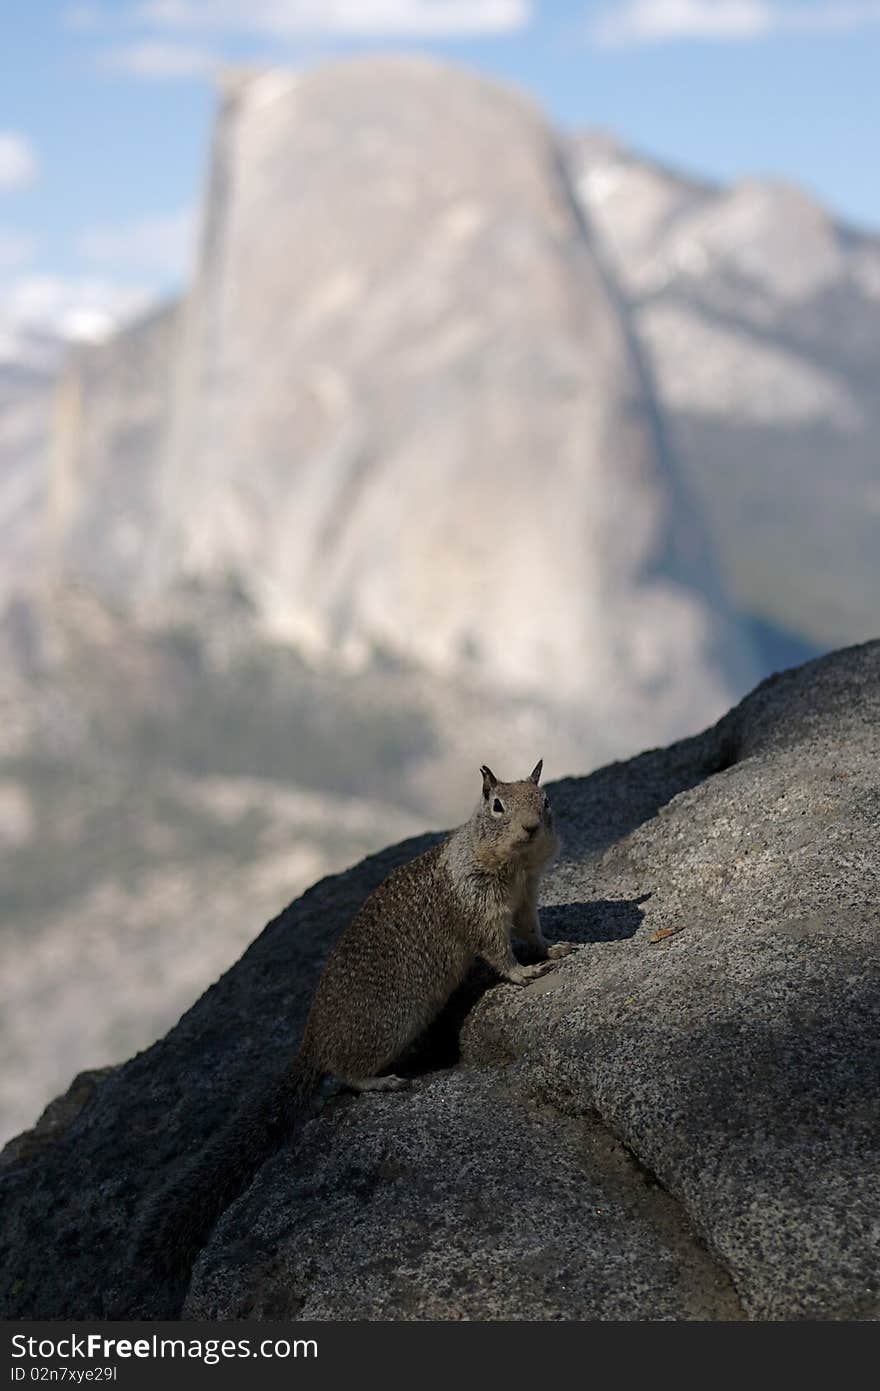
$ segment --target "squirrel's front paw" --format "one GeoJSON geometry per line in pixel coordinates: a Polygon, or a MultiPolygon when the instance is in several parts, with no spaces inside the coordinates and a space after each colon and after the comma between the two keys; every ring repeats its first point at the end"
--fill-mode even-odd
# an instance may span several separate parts
{"type": "Polygon", "coordinates": [[[518,966],[512,969],[504,978],[509,982],[518,986],[524,986],[552,969],[552,963],[549,959],[527,966],[518,966]]]}
{"type": "Polygon", "coordinates": [[[547,954],[548,959],[555,960],[565,956],[577,950],[577,944],[572,942],[559,942],[549,946],[547,954]]]}

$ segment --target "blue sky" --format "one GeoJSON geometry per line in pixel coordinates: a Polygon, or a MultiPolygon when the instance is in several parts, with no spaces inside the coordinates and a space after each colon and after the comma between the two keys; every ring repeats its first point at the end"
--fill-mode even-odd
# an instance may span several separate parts
{"type": "Polygon", "coordinates": [[[880,229],[877,133],[880,128],[880,0],[368,0],[109,0],[92,4],[63,0],[6,0],[0,19],[0,356],[23,327],[43,326],[92,337],[182,283],[204,176],[214,99],[212,73],[225,62],[310,62],[326,55],[382,48],[430,51],[522,84],[565,127],[609,127],[643,152],[697,174],[727,180],[756,173],[780,176],[805,186],[847,221],[880,229]]]}

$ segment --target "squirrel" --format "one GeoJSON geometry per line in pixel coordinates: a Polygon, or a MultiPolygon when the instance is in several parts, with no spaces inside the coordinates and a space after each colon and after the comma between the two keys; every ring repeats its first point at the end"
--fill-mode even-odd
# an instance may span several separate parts
{"type": "Polygon", "coordinates": [[[373,890],[332,948],[317,983],[300,1046],[288,1067],[255,1103],[234,1117],[192,1162],[180,1180],[151,1203],[139,1248],[140,1259],[168,1276],[183,1277],[217,1220],[310,1108],[312,1096],[328,1073],[357,1092],[392,1091],[408,1085],[408,1080],[386,1071],[437,1015],[479,956],[506,981],[522,987],[551,968],[554,960],[574,950],[574,943],[547,944],[542,934],[537,908],[539,880],[559,849],[549,799],[539,787],[543,759],[525,780],[504,783],[486,766],[481,767],[482,792],[472,816],[443,841],[393,871],[373,890]],[[511,936],[524,940],[541,959],[530,965],[519,964],[512,951],[511,936]]]}

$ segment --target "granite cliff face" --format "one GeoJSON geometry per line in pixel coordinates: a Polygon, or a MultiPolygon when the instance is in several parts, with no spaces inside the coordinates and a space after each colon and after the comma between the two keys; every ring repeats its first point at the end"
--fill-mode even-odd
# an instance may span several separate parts
{"type": "Polygon", "coordinates": [[[162,519],[157,480],[172,409],[172,380],[178,352],[180,305],[169,304],[104,343],[80,347],[70,354],[57,391],[49,464],[46,568],[57,585],[72,580],[93,589],[115,608],[129,609],[140,591],[162,519]]]}
{"type": "Polygon", "coordinates": [[[384,874],[431,842],[412,839],[312,888],[280,915],[163,1040],[115,1070],[79,1078],[33,1130],[10,1143],[3,1155],[0,1291],[6,1317],[378,1318],[869,1319],[880,1317],[880,1153],[880,1004],[877,823],[880,744],[880,642],[833,655],[769,680],[705,734],[551,787],[565,850],[545,884],[544,923],[549,936],[577,940],[582,948],[525,990],[498,984],[479,968],[409,1060],[412,1090],[388,1096],[333,1094],[223,1216],[184,1285],[171,1287],[132,1259],[133,1232],[150,1201],[254,1088],[287,1060],[301,1029],[313,983],[333,938],[384,874]]]}
{"type": "Polygon", "coordinates": [[[24,586],[30,586],[45,562],[46,527],[48,511],[48,482],[50,443],[53,420],[53,404],[56,384],[53,373],[46,371],[4,369],[0,363],[0,564],[0,613],[5,606],[8,596],[24,586]]]}
{"type": "Polygon", "coordinates": [[[748,180],[726,189],[691,181],[638,157],[608,137],[588,136],[575,142],[571,154],[574,181],[651,367],[673,448],[688,484],[703,507],[722,573],[739,607],[821,646],[875,636],[880,573],[880,409],[875,383],[880,369],[880,240],[845,227],[799,189],[779,182],[748,180]]]}
{"type": "Polygon", "coordinates": [[[681,497],[620,314],[592,255],[556,135],[522,96],[431,60],[352,61],[301,74],[272,73],[236,79],[227,91],[216,134],[199,277],[186,311],[176,419],[163,474],[165,528],[156,579],[161,594],[184,579],[207,584],[239,576],[261,626],[316,658],[365,664],[378,649],[442,674],[597,711],[636,706],[648,696],[657,719],[690,720],[719,705],[754,672],[741,634],[725,609],[697,518],[681,497]]]}

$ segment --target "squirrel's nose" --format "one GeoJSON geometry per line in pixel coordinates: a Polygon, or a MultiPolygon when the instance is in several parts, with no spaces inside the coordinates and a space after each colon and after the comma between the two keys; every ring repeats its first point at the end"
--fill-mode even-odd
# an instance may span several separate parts
{"type": "Polygon", "coordinates": [[[524,829],[530,837],[534,835],[540,827],[540,821],[530,823],[524,823],[524,829]]]}

